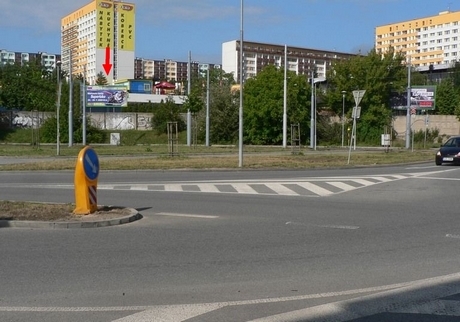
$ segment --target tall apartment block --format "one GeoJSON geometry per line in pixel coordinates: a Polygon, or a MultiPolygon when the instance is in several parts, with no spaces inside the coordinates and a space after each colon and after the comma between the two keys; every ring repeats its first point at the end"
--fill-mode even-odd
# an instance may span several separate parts
{"type": "MultiPolygon", "coordinates": [[[[347,53],[341,53],[333,51],[328,51],[272,44],[243,41],[243,78],[246,79],[254,76],[263,69],[266,65],[274,65],[280,67],[284,66],[285,58],[285,48],[287,48],[287,69],[295,72],[300,75],[306,75],[311,78],[312,73],[316,73],[315,77],[325,77],[334,60],[347,59],[355,55],[347,53]]],[[[233,73],[235,77],[235,81],[239,79],[240,53],[240,40],[233,40],[222,44],[222,69],[227,73],[233,73]]]]}
{"type": "Polygon", "coordinates": [[[433,16],[379,26],[375,30],[375,47],[378,52],[385,53],[391,46],[397,51],[402,52],[411,59],[411,64],[419,70],[427,70],[431,65],[436,69],[448,68],[460,58],[460,11],[455,12],[445,11],[433,16]]]}
{"type": "Polygon", "coordinates": [[[37,61],[45,68],[49,70],[53,70],[56,66],[56,62],[60,60],[60,55],[46,53],[44,52],[33,53],[21,52],[15,52],[9,51],[2,49],[0,52],[0,67],[9,64],[17,64],[21,66],[33,61],[37,61]]]}
{"type": "Polygon", "coordinates": [[[94,86],[98,73],[103,72],[110,84],[120,79],[130,79],[134,78],[135,22],[135,4],[114,0],[94,0],[61,19],[61,45],[62,67],[67,72],[71,71],[73,75],[86,74],[88,83],[94,86]],[[103,65],[107,63],[113,64],[107,75],[103,65]]]}
{"type": "MultiPolygon", "coordinates": [[[[168,59],[162,60],[156,60],[140,58],[135,58],[135,79],[152,79],[155,81],[165,80],[171,82],[186,82],[188,79],[188,62],[180,62],[168,59]]],[[[212,64],[205,64],[192,61],[191,64],[191,75],[196,75],[200,74],[204,78],[206,69],[220,69],[220,65],[212,64]]]]}

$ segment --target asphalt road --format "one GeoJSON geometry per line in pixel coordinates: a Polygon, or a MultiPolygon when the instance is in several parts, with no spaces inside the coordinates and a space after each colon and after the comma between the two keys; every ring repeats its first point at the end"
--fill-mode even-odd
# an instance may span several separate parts
{"type": "MultiPolygon", "coordinates": [[[[420,304],[460,293],[458,270],[459,265],[460,225],[456,203],[460,168],[447,166],[436,167],[431,164],[349,169],[279,171],[140,171],[100,172],[97,198],[100,204],[134,207],[145,217],[134,223],[106,228],[61,230],[0,228],[1,261],[0,320],[5,321],[250,321],[317,321],[318,313],[343,321],[375,314],[384,310],[407,314],[407,305],[420,304]]],[[[58,202],[73,202],[73,172],[0,172],[1,199],[58,202]]]]}

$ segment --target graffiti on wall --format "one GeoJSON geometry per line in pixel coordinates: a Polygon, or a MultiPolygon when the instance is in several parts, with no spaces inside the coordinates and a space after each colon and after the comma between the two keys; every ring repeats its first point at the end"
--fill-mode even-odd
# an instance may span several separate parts
{"type": "Polygon", "coordinates": [[[11,123],[13,128],[39,128],[43,122],[50,116],[44,113],[32,112],[15,112],[12,114],[12,118],[11,123]]]}

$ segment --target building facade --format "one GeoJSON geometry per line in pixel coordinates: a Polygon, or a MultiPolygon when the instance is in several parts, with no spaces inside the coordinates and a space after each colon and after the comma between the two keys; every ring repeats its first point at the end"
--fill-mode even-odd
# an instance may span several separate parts
{"type": "Polygon", "coordinates": [[[375,30],[375,47],[378,52],[385,53],[391,47],[409,57],[413,66],[420,70],[428,70],[430,67],[435,70],[448,68],[460,58],[460,11],[454,12],[449,11],[439,12],[438,15],[379,26],[375,30]]]}
{"type": "Polygon", "coordinates": [[[135,5],[117,0],[94,0],[61,19],[61,45],[62,67],[67,72],[71,71],[73,75],[85,75],[89,84],[94,85],[98,74],[102,72],[107,78],[109,85],[120,79],[130,79],[134,78],[135,22],[135,5]]]}
{"type": "MultiPolygon", "coordinates": [[[[136,58],[134,63],[135,67],[135,79],[152,79],[155,81],[165,80],[169,82],[184,83],[188,80],[188,62],[180,62],[168,59],[161,60],[157,60],[140,58],[136,58]]],[[[191,64],[191,75],[199,75],[204,77],[205,73],[202,72],[208,69],[220,68],[220,65],[203,63],[193,61],[191,64]]]]}
{"type": "MultiPolygon", "coordinates": [[[[295,72],[299,75],[305,75],[325,78],[334,60],[347,59],[355,55],[347,53],[341,53],[333,51],[328,51],[304,48],[281,45],[243,41],[243,79],[253,77],[267,65],[274,65],[278,67],[284,67],[285,57],[285,49],[287,49],[287,69],[295,72]]],[[[236,81],[239,81],[240,57],[240,40],[233,40],[222,44],[222,68],[225,73],[233,73],[236,81]]]]}
{"type": "Polygon", "coordinates": [[[14,52],[1,49],[0,52],[0,67],[9,64],[17,64],[22,66],[30,62],[38,61],[41,65],[48,70],[54,70],[57,61],[60,61],[61,56],[57,54],[51,54],[43,52],[34,53],[18,52],[14,52]]]}

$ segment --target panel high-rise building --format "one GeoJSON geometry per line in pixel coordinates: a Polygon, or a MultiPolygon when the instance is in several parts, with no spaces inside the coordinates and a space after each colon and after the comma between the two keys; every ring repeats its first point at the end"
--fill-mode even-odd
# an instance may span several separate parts
{"type": "Polygon", "coordinates": [[[93,0],[88,4],[69,14],[61,19],[61,47],[62,69],[75,75],[85,75],[89,84],[94,85],[98,74],[102,72],[110,84],[118,80],[134,78],[135,42],[135,4],[114,0],[93,0]]]}
{"type": "Polygon", "coordinates": [[[378,52],[385,53],[391,46],[398,52],[402,52],[411,58],[411,64],[421,70],[427,70],[431,65],[435,69],[443,67],[447,68],[459,60],[460,56],[460,11],[444,11],[436,15],[388,24],[376,27],[375,32],[375,47],[378,52]]]}

